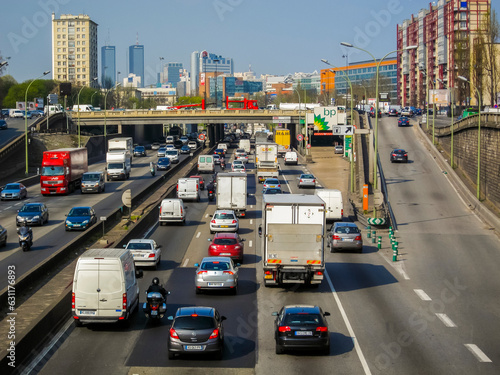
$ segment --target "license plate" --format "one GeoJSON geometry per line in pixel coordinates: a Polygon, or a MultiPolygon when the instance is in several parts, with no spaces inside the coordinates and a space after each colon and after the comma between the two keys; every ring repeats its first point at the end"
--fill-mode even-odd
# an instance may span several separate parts
{"type": "Polygon", "coordinates": [[[343,241],[346,242],[353,242],[354,240],[350,238],[343,238],[343,241]]]}
{"type": "Polygon", "coordinates": [[[221,256],[229,256],[232,254],[228,253],[220,253],[221,256]]]}
{"type": "Polygon", "coordinates": [[[79,310],[79,314],[82,315],[95,315],[96,313],[96,311],[94,310],[79,310]]]}
{"type": "Polygon", "coordinates": [[[79,227],[82,225],[78,224],[73,224],[74,227],[79,227]]]}
{"type": "Polygon", "coordinates": [[[203,346],[201,345],[185,345],[184,348],[186,350],[203,350],[203,346]]]}
{"type": "Polygon", "coordinates": [[[151,313],[152,316],[154,316],[158,315],[158,311],[156,310],[152,310],[151,313]]]}
{"type": "Polygon", "coordinates": [[[221,225],[220,228],[228,228],[228,225],[221,225]]]}
{"type": "Polygon", "coordinates": [[[311,336],[313,335],[312,331],[296,331],[295,334],[297,336],[311,336]]]}
{"type": "Polygon", "coordinates": [[[208,286],[223,286],[223,283],[216,283],[210,282],[209,281],[208,286]]]}

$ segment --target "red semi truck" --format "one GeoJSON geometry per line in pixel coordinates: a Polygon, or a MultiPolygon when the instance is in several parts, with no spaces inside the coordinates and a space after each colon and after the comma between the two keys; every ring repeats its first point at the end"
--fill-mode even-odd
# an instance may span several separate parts
{"type": "Polygon", "coordinates": [[[82,175],[88,171],[88,154],[86,148],[66,148],[43,152],[42,169],[40,180],[42,195],[67,194],[73,192],[75,189],[80,187],[82,175]]]}

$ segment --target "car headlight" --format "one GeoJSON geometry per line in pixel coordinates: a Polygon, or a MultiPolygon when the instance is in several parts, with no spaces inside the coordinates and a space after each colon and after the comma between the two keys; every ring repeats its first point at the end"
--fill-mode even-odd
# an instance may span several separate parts
{"type": "Polygon", "coordinates": [[[17,216],[16,219],[16,220],[20,221],[23,221],[25,219],[21,216],[17,216]]]}
{"type": "Polygon", "coordinates": [[[89,222],[89,220],[85,220],[81,223],[84,224],[88,224],[89,222]]]}
{"type": "Polygon", "coordinates": [[[13,195],[11,196],[17,196],[20,194],[16,192],[11,194],[13,195]]]}
{"type": "Polygon", "coordinates": [[[37,215],[33,216],[32,220],[36,220],[40,219],[40,215],[37,215]]]}
{"type": "Polygon", "coordinates": [[[68,220],[66,220],[65,224],[68,225],[72,225],[72,222],[68,220]]]}

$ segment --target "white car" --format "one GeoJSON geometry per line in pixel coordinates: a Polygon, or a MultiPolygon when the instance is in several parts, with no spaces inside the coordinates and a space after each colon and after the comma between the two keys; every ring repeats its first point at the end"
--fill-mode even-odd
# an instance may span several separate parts
{"type": "Polygon", "coordinates": [[[166,152],[165,157],[169,158],[171,163],[178,163],[179,161],[179,151],[176,149],[167,149],[166,152]]]}
{"type": "Polygon", "coordinates": [[[126,246],[124,244],[125,249],[130,250],[134,260],[134,264],[137,266],[150,266],[156,269],[158,265],[161,260],[161,254],[160,247],[154,240],[148,239],[131,239],[126,246]]]}
{"type": "Polygon", "coordinates": [[[232,172],[246,173],[246,169],[244,165],[242,164],[233,164],[232,167],[232,172]]]}
{"type": "Polygon", "coordinates": [[[216,210],[210,222],[210,233],[212,234],[216,232],[238,232],[239,228],[239,221],[234,211],[232,210],[216,210]]]}
{"type": "Polygon", "coordinates": [[[241,154],[236,155],[236,160],[239,161],[244,161],[242,162],[247,163],[249,158],[246,152],[242,153],[244,154],[239,153],[241,154]]]}
{"type": "Polygon", "coordinates": [[[181,136],[179,140],[183,142],[183,144],[187,144],[189,140],[190,139],[186,136],[181,136]]]}
{"type": "Polygon", "coordinates": [[[198,146],[197,142],[195,141],[190,141],[188,142],[188,146],[191,150],[195,150],[198,146]]]}

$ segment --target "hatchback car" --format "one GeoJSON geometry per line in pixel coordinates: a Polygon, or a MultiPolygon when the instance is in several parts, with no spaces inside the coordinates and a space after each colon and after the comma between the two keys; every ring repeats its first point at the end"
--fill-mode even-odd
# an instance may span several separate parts
{"type": "Polygon", "coordinates": [[[186,136],[181,136],[179,140],[182,141],[184,145],[187,145],[188,141],[189,143],[189,138],[186,136]]]}
{"type": "Polygon", "coordinates": [[[167,317],[172,323],[169,334],[168,347],[168,359],[174,359],[176,355],[185,354],[203,354],[207,353],[214,354],[216,359],[222,360],[224,343],[224,333],[223,322],[227,317],[221,316],[217,309],[212,307],[190,306],[178,308],[174,316],[167,317]]]}
{"type": "Polygon", "coordinates": [[[246,149],[240,148],[236,149],[236,150],[234,154],[235,154],[235,157],[237,157],[241,155],[245,155],[247,154],[245,150],[246,149]]]}
{"type": "Polygon", "coordinates": [[[276,178],[269,178],[265,180],[263,184],[263,189],[270,188],[281,188],[281,186],[279,180],[276,178]]]}
{"type": "Polygon", "coordinates": [[[404,126],[410,126],[410,122],[408,117],[404,116],[403,116],[398,119],[398,125],[399,127],[404,126]]]}
{"type": "Polygon", "coordinates": [[[166,157],[160,157],[157,162],[156,168],[158,171],[163,170],[168,170],[170,167],[171,166],[170,159],[166,157]]]}
{"type": "Polygon", "coordinates": [[[160,143],[156,142],[153,142],[151,146],[151,149],[154,150],[158,150],[160,147],[160,143]]]}
{"type": "Polygon", "coordinates": [[[154,240],[150,239],[132,239],[124,247],[125,249],[130,250],[134,260],[134,264],[137,266],[148,266],[152,267],[156,269],[161,260],[161,251],[160,249],[161,245],[158,245],[154,240]]]}
{"type": "Polygon", "coordinates": [[[394,109],[390,109],[388,113],[388,116],[392,116],[395,117],[399,116],[399,114],[398,110],[393,108],[394,109]]]}
{"type": "Polygon", "coordinates": [[[160,147],[157,151],[157,156],[160,157],[165,157],[166,155],[166,148],[164,147],[160,147]]]}
{"type": "Polygon", "coordinates": [[[403,149],[394,149],[391,153],[390,159],[391,163],[396,162],[403,162],[407,163],[408,161],[408,153],[403,149]]]}
{"type": "Polygon", "coordinates": [[[249,158],[246,152],[244,154],[240,154],[236,156],[236,160],[241,161],[245,163],[247,163],[249,159],[249,158]]]}
{"type": "Polygon", "coordinates": [[[234,211],[232,210],[216,210],[210,222],[210,233],[212,234],[216,232],[238,232],[239,228],[239,221],[234,211]]]}
{"type": "Polygon", "coordinates": [[[133,151],[134,156],[139,157],[145,157],[147,156],[146,149],[144,146],[136,146],[134,149],[134,153],[133,151]]]}
{"type": "Polygon", "coordinates": [[[196,294],[200,294],[203,290],[228,290],[237,295],[238,279],[238,269],[234,264],[230,257],[217,256],[219,257],[204,257],[200,264],[196,263],[195,266],[197,268],[195,276],[195,280],[196,294]]]}
{"type": "Polygon", "coordinates": [[[307,187],[311,188],[315,188],[316,184],[316,180],[314,176],[311,174],[301,174],[299,178],[298,179],[298,188],[303,188],[307,187]]]}
{"type": "Polygon", "coordinates": [[[27,197],[27,188],[21,183],[8,183],[1,192],[0,195],[0,199],[3,200],[12,200],[16,199],[20,200],[27,197]]]}
{"type": "Polygon", "coordinates": [[[213,156],[214,160],[214,164],[219,165],[220,165],[221,161],[221,159],[222,159],[220,155],[214,154],[213,156]]]}
{"type": "Polygon", "coordinates": [[[263,194],[266,195],[277,194],[281,194],[283,193],[281,189],[282,188],[266,188],[264,189],[263,190],[263,194]]]}
{"type": "Polygon", "coordinates": [[[229,257],[238,263],[243,263],[244,246],[243,242],[244,240],[236,233],[220,232],[215,234],[214,238],[208,240],[212,243],[209,245],[208,252],[208,256],[225,256],[229,257]]]}
{"type": "Polygon", "coordinates": [[[26,203],[18,212],[16,218],[16,226],[20,226],[22,222],[27,224],[25,225],[38,225],[42,226],[49,221],[49,211],[46,205],[42,203],[26,203]]]}
{"type": "Polygon", "coordinates": [[[246,173],[246,169],[244,165],[242,164],[232,164],[232,172],[246,173]]]}
{"type": "Polygon", "coordinates": [[[330,247],[330,252],[334,252],[341,249],[351,249],[356,251],[360,253],[363,251],[363,242],[361,232],[355,223],[349,222],[337,222],[331,227],[327,237],[327,246],[330,247]]]}
{"type": "Polygon", "coordinates": [[[165,156],[170,159],[170,162],[173,163],[179,163],[179,154],[178,150],[166,150],[166,152],[165,156]]]}
{"type": "Polygon", "coordinates": [[[282,354],[287,349],[305,349],[320,350],[325,355],[329,355],[330,351],[330,335],[327,322],[325,317],[330,316],[330,312],[323,312],[319,306],[305,305],[290,305],[284,307],[278,312],[273,312],[272,315],[276,316],[275,325],[275,332],[276,354],[282,354]]]}
{"type": "Polygon", "coordinates": [[[188,147],[192,150],[194,150],[198,147],[198,143],[195,141],[189,141],[188,143],[188,147]]]}
{"type": "Polygon", "coordinates": [[[222,157],[226,156],[225,155],[225,150],[223,149],[215,149],[214,151],[214,155],[220,155],[222,157]]]}
{"type": "Polygon", "coordinates": [[[96,223],[97,219],[95,212],[92,207],[84,206],[79,207],[73,207],[70,211],[66,216],[65,225],[65,231],[76,230],[85,230],[91,226],[96,223]]]}
{"type": "Polygon", "coordinates": [[[180,153],[184,154],[188,154],[191,153],[191,148],[187,145],[186,144],[184,145],[180,148],[180,153]]]}
{"type": "Polygon", "coordinates": [[[0,224],[0,246],[5,247],[7,243],[7,230],[3,227],[0,224]]]}

